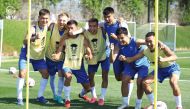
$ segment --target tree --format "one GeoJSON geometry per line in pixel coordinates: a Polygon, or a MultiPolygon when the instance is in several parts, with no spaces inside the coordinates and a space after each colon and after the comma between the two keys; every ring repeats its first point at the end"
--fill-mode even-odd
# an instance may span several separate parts
{"type": "MultiPolygon", "coordinates": [[[[81,0],[82,5],[83,3],[84,8],[85,8],[89,11],[90,11],[91,16],[96,18],[101,19],[102,11],[105,6],[111,4],[112,1],[110,0],[81,0]]],[[[83,13],[86,14],[88,13],[83,13]]],[[[85,9],[84,10],[85,12],[85,9]]]]}
{"type": "Polygon", "coordinates": [[[190,7],[189,9],[190,5],[190,1],[188,0],[179,0],[179,6],[181,10],[181,15],[182,13],[181,17],[182,16],[180,20],[181,20],[181,24],[186,25],[186,24],[190,24],[190,7]]]}
{"type": "Polygon", "coordinates": [[[9,7],[11,7],[11,10],[9,11],[15,11],[15,12],[19,10],[21,8],[22,0],[0,0],[0,8],[1,6],[0,11],[0,19],[2,19],[6,17],[9,13],[7,13],[6,8],[8,10],[9,7]]]}
{"type": "Polygon", "coordinates": [[[138,18],[143,14],[145,7],[144,9],[145,5],[145,1],[147,0],[117,0],[118,4],[117,2],[118,6],[118,10],[122,13],[123,13],[123,16],[130,16],[130,19],[131,17],[133,21],[137,20],[137,18],[138,18]]]}

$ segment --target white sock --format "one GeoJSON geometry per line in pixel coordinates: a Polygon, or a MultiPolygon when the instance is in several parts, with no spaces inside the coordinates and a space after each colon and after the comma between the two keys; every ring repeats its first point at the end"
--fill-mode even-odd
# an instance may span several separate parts
{"type": "Polygon", "coordinates": [[[46,79],[42,78],[40,82],[40,87],[38,93],[38,97],[44,96],[43,95],[43,94],[45,90],[46,86],[48,82],[48,79],[46,79]]]}
{"type": "Polygon", "coordinates": [[[62,92],[64,84],[64,77],[59,77],[58,84],[58,88],[57,95],[60,96],[62,95],[62,92]]]}
{"type": "Polygon", "coordinates": [[[56,90],[54,81],[55,79],[55,74],[54,76],[50,76],[50,86],[54,96],[55,94],[56,96],[56,90]]]}
{"type": "Polygon", "coordinates": [[[101,94],[100,98],[104,100],[104,98],[106,94],[107,88],[101,88],[101,94]]]}
{"type": "Polygon", "coordinates": [[[142,99],[136,99],[136,102],[135,109],[141,109],[142,99]]]}
{"type": "Polygon", "coordinates": [[[84,87],[81,91],[80,95],[83,96],[86,94],[86,90],[85,92],[84,87]]]}
{"type": "Polygon", "coordinates": [[[123,97],[123,105],[128,105],[126,106],[130,105],[128,103],[128,97],[123,97]]]}
{"type": "Polygon", "coordinates": [[[24,80],[26,79],[23,78],[18,78],[17,81],[17,99],[23,99],[22,92],[24,84],[24,80]]]}
{"type": "Polygon", "coordinates": [[[176,103],[176,107],[182,107],[181,95],[179,96],[174,96],[175,98],[176,103]]]}
{"type": "Polygon", "coordinates": [[[65,100],[69,100],[70,102],[70,96],[71,86],[64,86],[64,90],[65,100]]]}
{"type": "Polygon", "coordinates": [[[97,98],[96,91],[95,87],[91,87],[91,93],[94,98],[97,98]]]}
{"type": "Polygon", "coordinates": [[[147,94],[147,96],[151,104],[154,104],[154,96],[152,92],[151,94],[147,94]]]}
{"type": "Polygon", "coordinates": [[[128,83],[128,91],[129,89],[128,98],[128,105],[130,103],[130,99],[132,92],[134,84],[133,81],[132,83],[128,83]]]}

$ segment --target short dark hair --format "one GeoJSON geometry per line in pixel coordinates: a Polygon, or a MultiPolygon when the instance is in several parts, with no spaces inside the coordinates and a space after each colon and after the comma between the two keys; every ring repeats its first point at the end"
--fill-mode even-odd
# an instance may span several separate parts
{"type": "Polygon", "coordinates": [[[106,7],[103,12],[103,15],[107,15],[112,14],[114,13],[114,9],[111,7],[106,7]]]}
{"type": "Polygon", "coordinates": [[[123,27],[119,27],[116,31],[116,35],[120,35],[123,34],[128,35],[128,31],[127,28],[123,27]]]}
{"type": "Polygon", "coordinates": [[[146,37],[155,36],[155,33],[153,32],[148,32],[145,37],[146,39],[146,37]]]}
{"type": "Polygon", "coordinates": [[[78,24],[76,20],[69,20],[67,23],[67,25],[72,25],[73,24],[77,26],[78,24]]]}
{"type": "Polygon", "coordinates": [[[92,18],[88,20],[88,23],[93,22],[97,23],[98,25],[98,19],[96,18],[92,18]]]}
{"type": "Polygon", "coordinates": [[[50,11],[47,9],[41,9],[39,12],[39,16],[45,15],[48,14],[50,15],[50,11]]]}

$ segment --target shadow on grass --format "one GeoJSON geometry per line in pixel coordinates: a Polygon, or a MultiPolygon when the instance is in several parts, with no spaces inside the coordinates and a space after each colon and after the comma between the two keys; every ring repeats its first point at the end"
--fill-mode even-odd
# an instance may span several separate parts
{"type": "MultiPolygon", "coordinates": [[[[104,105],[105,106],[98,106],[98,104],[97,103],[91,104],[88,103],[80,99],[72,99],[71,102],[71,108],[69,109],[118,109],[116,108],[120,105],[118,104],[114,104],[114,102],[112,102],[106,101],[104,105]]],[[[32,104],[41,106],[45,107],[43,106],[52,107],[64,107],[64,104],[58,104],[54,101],[51,99],[46,99],[50,102],[46,104],[42,104],[38,102],[37,102],[35,98],[31,98],[30,100],[29,98],[29,104],[32,104]]],[[[16,105],[17,103],[17,99],[15,98],[11,98],[3,97],[5,98],[0,98],[0,103],[7,104],[14,104],[16,105]]],[[[130,106],[132,107],[128,107],[127,109],[134,109],[134,107],[130,106]]],[[[24,104],[26,100],[24,98],[23,102],[24,100],[24,104]]]]}

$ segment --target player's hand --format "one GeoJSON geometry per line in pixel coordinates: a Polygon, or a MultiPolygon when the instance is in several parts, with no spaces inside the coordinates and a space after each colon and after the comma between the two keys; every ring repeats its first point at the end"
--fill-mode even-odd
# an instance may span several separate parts
{"type": "Polygon", "coordinates": [[[87,55],[87,54],[84,56],[86,60],[90,60],[94,57],[91,55],[87,55]]]}
{"type": "Polygon", "coordinates": [[[126,61],[126,57],[124,55],[120,55],[119,58],[120,61],[126,61]]]}
{"type": "Polygon", "coordinates": [[[117,40],[118,39],[116,35],[113,33],[110,34],[110,35],[112,38],[117,40]]]}
{"type": "Polygon", "coordinates": [[[131,63],[132,61],[131,57],[124,57],[127,59],[125,60],[127,63],[131,63]]]}
{"type": "Polygon", "coordinates": [[[160,55],[158,58],[158,62],[165,62],[165,58],[162,58],[160,55]]]}
{"type": "Polygon", "coordinates": [[[113,52],[114,48],[114,43],[111,43],[110,46],[110,48],[113,52]]]}
{"type": "Polygon", "coordinates": [[[60,59],[60,55],[58,54],[52,54],[52,59],[55,60],[59,60],[60,59]]]}

